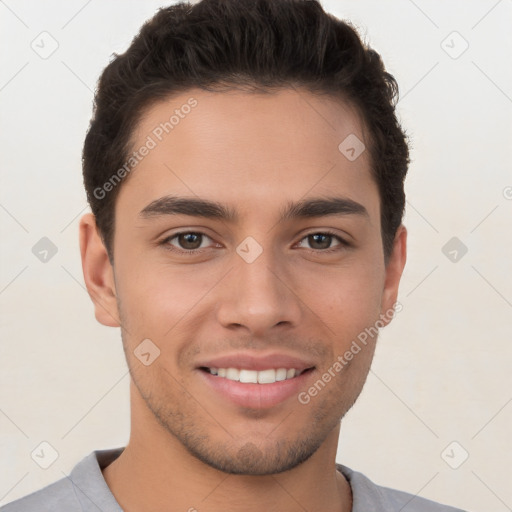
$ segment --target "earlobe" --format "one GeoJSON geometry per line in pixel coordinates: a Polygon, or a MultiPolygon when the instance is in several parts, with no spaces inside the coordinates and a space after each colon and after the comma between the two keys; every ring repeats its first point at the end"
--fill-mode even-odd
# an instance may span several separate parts
{"type": "Polygon", "coordinates": [[[381,318],[385,326],[389,323],[393,317],[392,312],[397,299],[400,280],[406,263],[407,247],[407,230],[403,224],[398,229],[394,240],[393,249],[385,269],[385,279],[381,307],[381,318]]]}
{"type": "Polygon", "coordinates": [[[87,289],[95,308],[95,316],[98,321],[105,326],[118,327],[120,326],[119,314],[117,305],[115,285],[113,268],[109,260],[107,252],[97,228],[95,217],[91,212],[83,216],[80,221],[79,232],[82,267],[85,282],[87,289]]]}

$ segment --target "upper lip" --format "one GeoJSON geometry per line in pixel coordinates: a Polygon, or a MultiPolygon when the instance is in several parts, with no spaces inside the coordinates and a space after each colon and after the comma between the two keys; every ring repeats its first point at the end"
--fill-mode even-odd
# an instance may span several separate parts
{"type": "Polygon", "coordinates": [[[233,368],[260,371],[268,369],[279,369],[277,368],[295,369],[301,371],[315,366],[315,364],[300,357],[277,353],[262,355],[258,355],[247,353],[235,353],[215,357],[202,361],[197,364],[197,368],[233,368]]]}

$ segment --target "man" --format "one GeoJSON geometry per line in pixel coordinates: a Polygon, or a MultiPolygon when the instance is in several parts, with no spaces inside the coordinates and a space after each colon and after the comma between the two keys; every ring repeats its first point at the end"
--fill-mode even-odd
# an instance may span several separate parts
{"type": "Polygon", "coordinates": [[[4,507],[2,511],[212,511],[257,510],[345,512],[388,511],[454,511],[431,501],[375,485],[363,475],[335,462],[341,419],[359,396],[370,367],[379,329],[391,321],[406,257],[406,229],[401,223],[405,199],[403,186],[408,164],[407,142],[393,110],[398,88],[375,51],[363,45],[352,27],[326,14],[316,0],[204,0],[194,5],[181,4],[161,10],[145,25],[124,54],[117,56],[102,73],[96,95],[94,116],[85,141],[83,156],[84,181],[92,211],[80,220],[80,243],[84,277],[99,323],[120,328],[131,379],[131,434],[127,447],[93,452],[76,466],[70,476],[4,507]]]}

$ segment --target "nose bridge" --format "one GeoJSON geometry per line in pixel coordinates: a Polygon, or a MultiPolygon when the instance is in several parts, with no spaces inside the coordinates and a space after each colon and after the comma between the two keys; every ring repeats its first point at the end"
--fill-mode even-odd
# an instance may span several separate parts
{"type": "Polygon", "coordinates": [[[229,274],[229,282],[225,282],[225,291],[222,296],[219,308],[219,321],[226,327],[237,325],[244,326],[255,335],[260,334],[278,325],[286,324],[295,325],[299,322],[300,308],[297,300],[290,288],[283,262],[271,247],[264,247],[249,237],[237,247],[237,253],[233,255],[234,269],[229,274]]]}

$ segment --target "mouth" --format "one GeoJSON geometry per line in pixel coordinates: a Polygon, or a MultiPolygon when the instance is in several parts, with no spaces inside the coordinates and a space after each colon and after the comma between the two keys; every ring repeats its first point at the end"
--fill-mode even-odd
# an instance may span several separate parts
{"type": "Polygon", "coordinates": [[[276,407],[281,407],[287,404],[296,404],[298,394],[307,387],[315,371],[315,366],[302,365],[302,367],[297,368],[283,362],[276,367],[272,367],[271,363],[261,364],[242,363],[234,364],[231,360],[232,365],[204,366],[202,365],[196,369],[203,383],[209,391],[211,399],[215,404],[219,399],[218,406],[223,407],[229,404],[244,410],[265,410],[269,411],[276,407]]]}
{"type": "Polygon", "coordinates": [[[219,403],[220,407],[230,404],[247,409],[268,409],[288,403],[293,403],[293,399],[306,387],[314,374],[316,366],[314,362],[298,355],[274,352],[255,352],[247,351],[217,355],[213,358],[201,360],[196,363],[196,371],[212,400],[219,403]]]}
{"type": "Polygon", "coordinates": [[[303,369],[289,368],[271,368],[260,370],[230,367],[226,368],[206,367],[200,367],[200,370],[221,379],[224,379],[245,384],[262,384],[264,385],[273,384],[298,378],[302,374],[312,371],[313,367],[303,369]]]}

